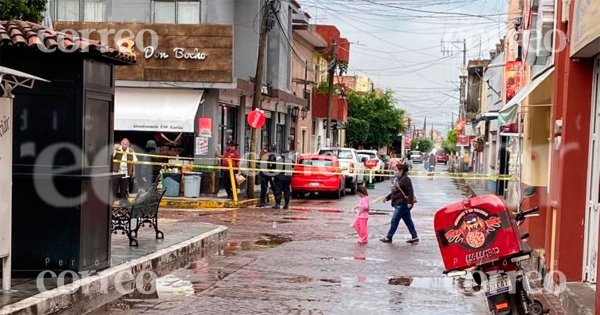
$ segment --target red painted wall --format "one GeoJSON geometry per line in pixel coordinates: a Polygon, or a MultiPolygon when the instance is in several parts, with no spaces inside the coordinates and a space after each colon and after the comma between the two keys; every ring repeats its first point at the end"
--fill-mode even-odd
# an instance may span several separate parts
{"type": "Polygon", "coordinates": [[[350,41],[346,38],[341,38],[341,34],[339,30],[336,26],[332,25],[316,25],[316,31],[328,44],[328,49],[330,48],[333,41],[335,40],[338,46],[337,53],[338,60],[349,63],[350,53],[350,41]]]}
{"type": "MultiPolygon", "coordinates": [[[[312,114],[313,118],[327,118],[328,100],[328,94],[315,91],[313,94],[313,99],[312,114]]],[[[347,122],[348,111],[348,107],[347,100],[341,97],[335,97],[333,101],[332,112],[332,120],[347,122]]]]}
{"type": "MultiPolygon", "coordinates": [[[[552,117],[552,131],[554,127],[555,121],[562,118],[563,123],[562,142],[560,150],[552,150],[552,156],[550,180],[550,207],[557,208],[557,228],[555,261],[547,263],[553,263],[556,270],[564,273],[568,281],[582,281],[582,275],[584,240],[584,224],[586,201],[587,161],[589,140],[590,116],[592,93],[593,67],[593,60],[585,59],[574,61],[569,58],[570,52],[568,47],[562,51],[556,53],[555,63],[556,67],[554,93],[554,102],[552,117]]],[[[547,234],[547,259],[550,259],[550,234],[547,234]]],[[[570,34],[565,24],[559,22],[557,27],[570,34]]],[[[560,11],[557,16],[561,16],[560,11]]]]}
{"type": "Polygon", "coordinates": [[[349,63],[350,57],[350,43],[348,39],[344,38],[340,38],[339,41],[338,58],[339,60],[344,62],[349,63]]]}

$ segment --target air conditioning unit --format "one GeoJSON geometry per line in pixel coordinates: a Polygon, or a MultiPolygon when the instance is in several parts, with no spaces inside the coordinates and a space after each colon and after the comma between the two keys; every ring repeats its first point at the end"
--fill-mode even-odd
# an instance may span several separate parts
{"type": "Polygon", "coordinates": [[[562,0],[562,12],[561,19],[562,23],[565,23],[569,21],[570,5],[570,0],[562,0]]]}

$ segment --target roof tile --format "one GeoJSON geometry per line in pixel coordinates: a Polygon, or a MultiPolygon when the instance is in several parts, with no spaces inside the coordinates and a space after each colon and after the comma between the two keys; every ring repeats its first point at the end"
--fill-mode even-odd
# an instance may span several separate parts
{"type": "Polygon", "coordinates": [[[61,48],[65,51],[76,51],[82,53],[97,54],[117,61],[121,63],[129,64],[137,62],[135,54],[126,53],[101,45],[96,41],[90,40],[85,38],[75,37],[71,34],[62,33],[46,28],[41,25],[30,22],[14,20],[8,21],[0,21],[0,46],[25,46],[38,49],[50,49],[61,48]],[[72,49],[75,45],[77,49],[72,49]]]}

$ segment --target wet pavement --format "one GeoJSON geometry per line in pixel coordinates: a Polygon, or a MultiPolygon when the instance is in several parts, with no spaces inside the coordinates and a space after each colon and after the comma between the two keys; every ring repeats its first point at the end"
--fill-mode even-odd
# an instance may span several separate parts
{"type": "Polygon", "coordinates": [[[433,229],[433,214],[439,207],[462,199],[468,193],[448,178],[439,178],[433,181],[418,177],[412,179],[419,202],[412,214],[421,240],[416,246],[405,243],[409,236],[406,228],[402,222],[392,245],[382,243],[377,240],[388,232],[391,206],[380,201],[390,189],[390,181],[379,183],[370,192],[371,207],[378,213],[369,218],[369,244],[365,246],[357,244],[357,237],[352,227],[354,213],[349,211],[358,201],[358,196],[347,196],[340,200],[317,196],[294,200],[291,210],[259,209],[255,208],[216,212],[194,211],[164,211],[165,219],[192,222],[205,222],[229,226],[228,239],[220,255],[204,258],[159,280],[157,284],[158,294],[141,299],[125,299],[92,313],[96,315],[105,314],[360,314],[366,312],[380,314],[487,314],[484,298],[472,290],[470,281],[448,278],[442,275],[443,268],[433,229]]]}

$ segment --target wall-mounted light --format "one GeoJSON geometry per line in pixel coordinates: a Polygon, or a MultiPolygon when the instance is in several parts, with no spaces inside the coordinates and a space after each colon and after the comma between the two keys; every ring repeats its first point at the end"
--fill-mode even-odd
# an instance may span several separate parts
{"type": "Polygon", "coordinates": [[[292,116],[297,117],[298,117],[300,111],[299,107],[293,107],[291,110],[291,112],[292,116]]]}
{"type": "Polygon", "coordinates": [[[303,109],[302,107],[301,114],[302,120],[306,119],[308,115],[308,109],[304,107],[303,109]]]}

